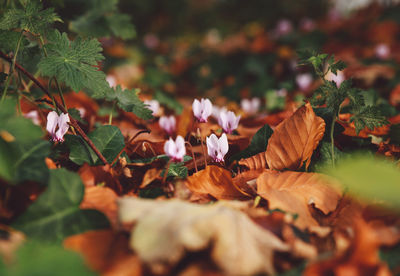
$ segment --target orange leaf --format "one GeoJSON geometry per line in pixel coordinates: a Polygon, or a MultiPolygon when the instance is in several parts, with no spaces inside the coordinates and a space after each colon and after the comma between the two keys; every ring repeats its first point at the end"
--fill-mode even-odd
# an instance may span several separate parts
{"type": "Polygon", "coordinates": [[[201,194],[208,194],[212,196],[217,199],[248,199],[251,195],[234,186],[231,175],[229,171],[217,166],[210,165],[204,169],[188,177],[186,182],[186,186],[193,192],[201,194]]]}
{"type": "Polygon", "coordinates": [[[132,254],[130,249],[128,247],[128,240],[125,235],[117,234],[110,230],[101,230],[97,231],[90,231],[80,234],[71,236],[64,240],[64,246],[69,249],[71,249],[80,253],[84,256],[85,262],[93,269],[100,272],[104,275],[127,275],[132,276],[141,275],[141,267],[138,258],[132,254]]]}
{"type": "Polygon", "coordinates": [[[269,140],[266,152],[266,158],[269,168],[278,170],[287,169],[295,170],[300,168],[305,160],[307,168],[310,162],[310,158],[314,150],[324,135],[325,127],[325,123],[323,119],[315,115],[314,111],[309,103],[301,107],[290,117],[277,126],[269,140]]]}
{"type": "Polygon", "coordinates": [[[117,206],[116,201],[118,197],[115,192],[111,189],[107,187],[95,186],[91,186],[85,188],[84,198],[79,208],[86,209],[94,209],[98,210],[106,215],[113,227],[117,227],[117,206]]]}
{"type": "Polygon", "coordinates": [[[258,194],[269,202],[269,209],[280,209],[284,211],[299,215],[294,224],[302,229],[315,226],[319,226],[318,222],[314,219],[309,209],[309,205],[314,204],[314,206],[326,214],[336,209],[338,202],[341,197],[341,192],[332,185],[333,183],[330,182],[320,174],[315,173],[293,172],[292,171],[280,172],[268,170],[259,176],[257,180],[257,188],[258,194]]]}
{"type": "Polygon", "coordinates": [[[251,170],[254,170],[263,169],[267,167],[267,164],[265,152],[262,152],[255,155],[245,159],[241,159],[239,162],[239,165],[242,165],[246,167],[251,170]]]}

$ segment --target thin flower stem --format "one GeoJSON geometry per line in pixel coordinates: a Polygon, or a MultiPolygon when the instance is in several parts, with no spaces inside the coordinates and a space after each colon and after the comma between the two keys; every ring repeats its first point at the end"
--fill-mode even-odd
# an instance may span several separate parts
{"type": "Polygon", "coordinates": [[[198,172],[197,164],[196,161],[192,145],[187,141],[185,141],[185,144],[189,145],[192,155],[192,158],[194,162],[194,165],[196,173],[198,172]]]}
{"type": "Polygon", "coordinates": [[[205,163],[205,167],[207,167],[207,156],[204,148],[203,139],[202,133],[200,128],[197,128],[198,135],[200,136],[200,140],[201,146],[203,153],[205,163]]]}
{"type": "Polygon", "coordinates": [[[162,185],[164,185],[166,181],[166,180],[169,170],[171,162],[171,160],[169,160],[166,167],[163,178],[162,183],[162,185]]]}
{"type": "Polygon", "coordinates": [[[110,125],[112,124],[113,114],[116,102],[117,101],[114,101],[109,115],[109,120],[108,124],[110,125]]]}
{"type": "Polygon", "coordinates": [[[11,62],[11,65],[3,91],[3,93],[0,101],[1,103],[5,100],[8,88],[12,77],[15,69],[16,60],[20,46],[23,36],[24,31],[21,31],[17,44],[14,55],[11,62]]]}
{"type": "Polygon", "coordinates": [[[331,148],[331,154],[332,162],[332,166],[335,167],[335,160],[334,143],[334,128],[336,120],[336,114],[335,114],[332,119],[331,127],[330,132],[331,148]]]}
{"type": "MultiPolygon", "coordinates": [[[[99,158],[105,165],[108,165],[108,162],[102,154],[93,143],[90,139],[80,127],[76,120],[74,118],[70,117],[71,122],[70,123],[88,144],[99,158]]],[[[47,96],[51,98],[50,93],[37,79],[24,68],[22,66],[15,62],[15,67],[19,70],[36,84],[42,91],[46,93],[47,96]]],[[[0,57],[7,61],[11,63],[12,61],[10,57],[4,53],[5,52],[0,51],[0,57]]],[[[64,106],[60,104],[55,100],[55,107],[57,107],[64,113],[68,113],[64,106]]]]}

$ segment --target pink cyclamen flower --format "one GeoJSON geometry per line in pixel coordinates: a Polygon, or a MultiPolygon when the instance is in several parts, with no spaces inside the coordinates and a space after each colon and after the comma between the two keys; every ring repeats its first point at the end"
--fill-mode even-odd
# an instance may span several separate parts
{"type": "Polygon", "coordinates": [[[390,49],[388,45],[383,43],[379,43],[375,48],[375,54],[378,58],[382,59],[386,59],[389,58],[390,54],[390,49]]]}
{"type": "Polygon", "coordinates": [[[212,114],[212,111],[213,107],[211,101],[208,99],[201,99],[201,101],[199,101],[196,99],[195,99],[192,105],[193,112],[195,117],[197,118],[199,122],[207,122],[208,117],[212,114]]]}
{"type": "Polygon", "coordinates": [[[185,142],[183,137],[179,135],[178,135],[175,141],[171,138],[164,144],[164,150],[167,156],[169,156],[173,162],[182,162],[184,157],[186,153],[185,142]]]}
{"type": "Polygon", "coordinates": [[[313,81],[312,75],[308,73],[303,73],[305,74],[300,74],[296,76],[296,82],[299,88],[304,91],[309,89],[313,81]]]}
{"type": "Polygon", "coordinates": [[[208,151],[208,155],[213,158],[213,160],[217,162],[221,162],[224,161],[224,157],[228,151],[229,149],[228,141],[227,137],[225,133],[224,132],[218,140],[217,136],[215,134],[211,134],[210,136],[206,138],[207,149],[208,151]]]}
{"type": "Polygon", "coordinates": [[[292,23],[287,19],[282,19],[277,23],[276,30],[276,34],[279,36],[281,36],[289,34],[293,29],[292,23]]]}
{"type": "Polygon", "coordinates": [[[250,99],[245,99],[241,100],[241,107],[244,112],[248,114],[255,114],[259,110],[261,102],[259,98],[254,98],[250,99]]]}
{"type": "Polygon", "coordinates": [[[218,121],[219,125],[223,128],[224,132],[231,134],[238,126],[239,121],[241,116],[236,116],[233,111],[229,111],[227,112],[221,112],[219,115],[218,121]]]}
{"type": "Polygon", "coordinates": [[[69,116],[67,113],[63,113],[59,115],[54,111],[50,111],[47,117],[47,124],[46,128],[48,132],[49,132],[51,136],[53,141],[63,142],[64,140],[64,136],[68,130],[69,128],[69,124],[68,124],[70,121],[69,116]]]}
{"type": "Polygon", "coordinates": [[[168,135],[171,135],[175,132],[176,128],[176,120],[174,116],[168,116],[170,117],[165,116],[162,116],[159,121],[159,124],[162,129],[166,131],[168,135]]]}
{"type": "Polygon", "coordinates": [[[330,72],[327,74],[326,79],[330,81],[334,81],[335,82],[337,87],[340,87],[341,83],[345,80],[345,76],[343,72],[338,70],[336,76],[334,73],[330,72]]]}
{"type": "Polygon", "coordinates": [[[300,29],[304,31],[309,32],[313,31],[316,27],[316,25],[315,21],[310,18],[306,18],[308,17],[301,19],[300,24],[300,29]]]}
{"type": "Polygon", "coordinates": [[[158,101],[156,100],[146,100],[143,102],[147,105],[148,109],[150,109],[152,111],[152,115],[155,116],[158,114],[160,107],[160,105],[158,101]]]}

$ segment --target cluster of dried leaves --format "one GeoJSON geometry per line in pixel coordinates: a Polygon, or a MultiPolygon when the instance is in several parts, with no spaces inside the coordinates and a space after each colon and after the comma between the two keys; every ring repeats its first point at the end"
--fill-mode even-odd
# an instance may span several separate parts
{"type": "MultiPolygon", "coordinates": [[[[148,122],[146,127],[152,131],[132,138],[143,129],[144,122],[131,114],[121,111],[113,123],[120,128],[125,137],[127,155],[141,161],[129,163],[123,157],[118,159],[116,166],[90,166],[86,164],[78,167],[66,159],[46,160],[49,169],[65,167],[78,172],[85,186],[85,193],[80,209],[97,209],[104,213],[111,223],[111,229],[87,232],[64,239],[64,247],[81,253],[89,266],[103,275],[134,275],[155,274],[186,275],[249,275],[282,273],[293,269],[306,275],[389,275],[400,271],[398,264],[390,271],[388,265],[379,256],[380,249],[397,246],[400,241],[400,217],[377,204],[365,203],[347,195],[338,181],[320,173],[307,172],[313,156],[326,132],[325,120],[316,115],[309,102],[296,109],[296,104],[289,99],[285,111],[273,114],[244,118],[238,130],[239,135],[228,135],[230,149],[227,158],[246,148],[255,132],[266,123],[275,128],[265,151],[239,161],[239,172],[218,164],[205,164],[201,146],[191,133],[193,118],[189,99],[179,99],[185,108],[178,119],[177,134],[191,138],[194,144],[191,150],[195,158],[185,163],[190,173],[186,179],[170,178],[164,183],[162,174],[166,163],[153,157],[162,154],[166,138],[156,121],[148,122]],[[162,195],[152,199],[143,199],[143,192],[160,190],[162,195]],[[195,161],[200,171],[195,172],[195,161]]],[[[373,82],[380,77],[390,78],[392,72],[386,67],[373,68],[361,66],[353,57],[354,48],[351,44],[338,54],[352,64],[346,73],[366,82],[373,82]]],[[[86,109],[87,129],[91,129],[95,122],[106,122],[107,118],[97,116],[98,104],[82,93],[66,95],[67,106],[86,109]]],[[[346,145],[352,137],[382,136],[388,133],[388,126],[373,130],[365,129],[358,134],[343,115],[340,120],[344,130],[337,142],[338,147],[346,145]]],[[[32,188],[23,192],[19,190],[12,191],[15,201],[24,205],[17,208],[4,210],[8,217],[17,216],[42,192],[32,188]]],[[[19,232],[13,232],[9,240],[0,242],[0,254],[12,260],[12,254],[24,238],[19,232]]],[[[396,146],[381,142],[377,152],[395,158],[400,151],[396,146]]],[[[268,50],[268,40],[260,34],[251,45],[239,44],[260,51],[268,50]]],[[[217,123],[211,122],[200,125],[203,136],[219,130],[217,123]]],[[[399,88],[391,96],[393,105],[397,104],[399,88]]],[[[336,32],[341,26],[324,26],[328,31],[336,32]]],[[[327,48],[337,53],[333,40],[327,48]]],[[[221,48],[227,50],[231,45],[228,40],[221,48]]],[[[398,118],[390,118],[392,123],[398,122],[398,118]]],[[[362,25],[357,21],[352,27],[362,25]]]]}

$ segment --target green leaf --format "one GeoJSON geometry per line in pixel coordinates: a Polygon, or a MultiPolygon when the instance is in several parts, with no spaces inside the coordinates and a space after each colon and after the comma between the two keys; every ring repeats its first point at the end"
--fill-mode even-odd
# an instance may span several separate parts
{"type": "Polygon", "coordinates": [[[79,254],[69,250],[64,249],[61,245],[56,245],[44,244],[37,241],[29,241],[17,250],[15,260],[11,263],[7,265],[3,265],[4,272],[1,269],[2,263],[0,258],[0,272],[3,272],[1,275],[8,276],[23,276],[27,275],[36,276],[54,275],[61,276],[68,276],[72,275],[77,276],[86,276],[97,275],[86,266],[83,259],[79,254]]]}
{"type": "Polygon", "coordinates": [[[268,143],[268,141],[273,132],[272,128],[267,124],[266,124],[258,130],[253,137],[248,147],[242,151],[232,156],[229,161],[231,162],[234,160],[239,160],[244,158],[248,158],[261,152],[267,151],[266,150],[268,143]]]}
{"type": "MultiPolygon", "coordinates": [[[[183,162],[179,162],[175,163],[175,162],[170,163],[169,169],[168,172],[167,177],[173,177],[186,178],[188,174],[188,169],[184,166],[185,162],[192,160],[192,157],[185,155],[183,159],[183,162]]],[[[167,162],[170,158],[168,156],[164,155],[160,155],[159,158],[161,159],[165,159],[167,162]]],[[[163,177],[165,173],[165,168],[161,173],[161,177],[163,177]]]]}
{"type": "Polygon", "coordinates": [[[373,106],[367,106],[362,109],[359,113],[353,115],[349,121],[354,122],[357,134],[363,129],[366,127],[371,130],[375,129],[374,128],[382,126],[388,123],[385,117],[381,115],[380,114],[377,108],[373,106]]]}
{"type": "Polygon", "coordinates": [[[129,15],[119,13],[117,3],[118,5],[118,0],[93,0],[87,1],[88,7],[87,12],[71,22],[70,27],[72,31],[84,36],[100,37],[115,36],[125,39],[129,39],[134,38],[136,34],[135,29],[131,22],[131,19],[129,15]]]}
{"type": "Polygon", "coordinates": [[[271,89],[273,90],[268,90],[265,95],[266,103],[266,109],[269,111],[283,110],[285,108],[286,102],[286,98],[285,96],[281,96],[276,92],[278,91],[271,89]]]}
{"type": "Polygon", "coordinates": [[[65,237],[83,232],[89,230],[100,229],[109,227],[109,223],[106,217],[100,211],[86,209],[82,211],[79,207],[84,195],[84,187],[78,174],[70,172],[64,169],[50,170],[50,177],[47,190],[41,194],[37,200],[19,217],[18,217],[11,226],[27,234],[29,237],[44,241],[53,242],[61,242],[65,237]]]}
{"type": "Polygon", "coordinates": [[[27,1],[23,8],[19,9],[10,9],[6,11],[3,15],[3,17],[0,21],[0,30],[9,30],[18,28],[34,34],[42,34],[46,32],[51,24],[57,21],[62,22],[62,21],[54,11],[52,8],[42,10],[42,4],[38,1],[31,0],[33,1],[27,1]]]}
{"type": "Polygon", "coordinates": [[[168,95],[159,91],[157,91],[154,96],[154,99],[158,101],[161,105],[162,104],[175,111],[176,114],[181,114],[183,110],[183,106],[175,99],[173,95],[168,95]]]}
{"type": "Polygon", "coordinates": [[[79,37],[72,41],[69,40],[66,33],[62,34],[56,30],[49,37],[49,42],[45,46],[48,52],[48,56],[41,59],[38,66],[43,75],[49,77],[56,77],[59,81],[63,82],[77,92],[85,88],[95,95],[106,95],[111,89],[106,81],[106,77],[104,73],[97,68],[98,62],[104,59],[101,53],[102,49],[101,44],[95,39],[85,40],[79,37]]]}
{"type": "MultiPolygon", "coordinates": [[[[123,149],[125,145],[123,136],[119,128],[115,126],[109,125],[103,125],[98,128],[92,132],[88,134],[88,136],[96,147],[103,155],[110,164],[122,149],[123,149]]],[[[98,157],[94,152],[81,137],[70,135],[65,135],[65,142],[70,150],[70,154],[69,156],[70,160],[79,165],[86,163],[90,165],[100,165],[102,164],[98,157]]]]}
{"type": "Polygon", "coordinates": [[[0,107],[0,176],[10,182],[10,184],[17,184],[25,180],[35,181],[43,184],[47,183],[49,173],[45,162],[45,158],[50,152],[50,142],[42,140],[43,132],[41,128],[33,124],[31,120],[15,115],[15,101],[11,100],[6,100],[0,107]]]}
{"type": "Polygon", "coordinates": [[[330,168],[325,170],[326,173],[338,179],[349,191],[353,196],[372,202],[376,201],[385,203],[389,206],[395,208],[400,208],[400,202],[398,196],[400,193],[400,170],[395,165],[395,164],[383,159],[375,158],[369,155],[363,154],[359,154],[345,159],[338,163],[336,169],[330,168]]]}
{"type": "Polygon", "coordinates": [[[146,120],[153,118],[151,110],[139,99],[137,95],[140,91],[139,89],[132,89],[134,90],[125,89],[123,90],[119,85],[111,91],[113,92],[106,95],[106,100],[111,101],[117,101],[118,106],[124,110],[128,112],[132,112],[139,117],[146,120]]]}

